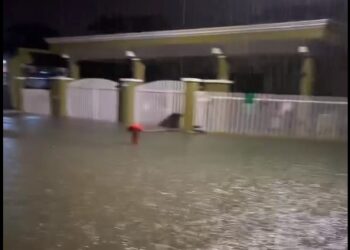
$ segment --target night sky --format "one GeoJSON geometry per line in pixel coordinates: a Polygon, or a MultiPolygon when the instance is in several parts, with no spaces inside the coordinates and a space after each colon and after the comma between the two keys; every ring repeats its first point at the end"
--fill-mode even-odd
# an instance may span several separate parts
{"type": "MultiPolygon", "coordinates": [[[[346,0],[69,0],[4,0],[4,30],[12,25],[26,23],[39,23],[44,24],[58,31],[60,36],[83,35],[98,33],[98,31],[89,31],[88,26],[100,16],[116,16],[132,19],[137,17],[144,16],[153,20],[144,29],[152,30],[205,27],[214,26],[235,25],[256,23],[325,18],[343,18],[347,15],[346,0]]],[[[137,25],[128,20],[123,31],[139,31],[137,25]]]]}

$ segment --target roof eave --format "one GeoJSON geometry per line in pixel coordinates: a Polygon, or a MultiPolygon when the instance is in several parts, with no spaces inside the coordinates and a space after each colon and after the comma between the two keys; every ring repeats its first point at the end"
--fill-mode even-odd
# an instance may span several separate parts
{"type": "Polygon", "coordinates": [[[159,39],[179,37],[208,36],[244,33],[270,32],[277,31],[288,31],[303,30],[319,28],[326,28],[332,21],[328,19],[321,19],[319,20],[299,21],[278,23],[260,24],[252,25],[230,26],[209,28],[189,29],[178,30],[156,31],[148,32],[130,33],[86,36],[66,37],[46,38],[45,40],[50,44],[80,43],[115,41],[132,40],[142,40],[159,39]]]}

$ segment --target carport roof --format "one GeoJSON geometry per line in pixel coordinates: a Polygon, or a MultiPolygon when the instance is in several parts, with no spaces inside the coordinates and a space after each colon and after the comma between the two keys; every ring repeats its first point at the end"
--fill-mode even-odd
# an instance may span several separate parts
{"type": "Polygon", "coordinates": [[[280,53],[284,54],[297,53],[297,47],[309,44],[314,41],[319,41],[330,42],[334,41],[336,34],[332,28],[333,22],[327,19],[316,20],[250,25],[192,29],[174,30],[117,34],[51,38],[46,39],[53,51],[70,55],[73,59],[82,60],[119,59],[125,58],[125,51],[128,50],[134,51],[137,56],[141,58],[154,58],[188,56],[205,56],[210,54],[211,48],[218,47],[227,55],[237,55],[267,53],[280,53]]]}

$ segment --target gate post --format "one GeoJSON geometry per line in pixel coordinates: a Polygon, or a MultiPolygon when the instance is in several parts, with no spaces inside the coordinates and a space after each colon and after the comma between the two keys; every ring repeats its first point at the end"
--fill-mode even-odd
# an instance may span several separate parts
{"type": "Polygon", "coordinates": [[[69,61],[69,76],[77,80],[80,79],[80,69],[79,65],[75,60],[74,62],[71,58],[69,61]]]}
{"type": "Polygon", "coordinates": [[[73,78],[61,77],[54,77],[50,79],[52,80],[51,84],[50,94],[51,104],[51,114],[58,117],[63,117],[67,115],[67,87],[69,83],[73,80],[73,78]]]}
{"type": "Polygon", "coordinates": [[[119,78],[121,85],[121,96],[120,94],[121,102],[121,122],[126,126],[130,126],[134,121],[134,114],[135,92],[135,87],[144,82],[140,79],[128,78],[121,78],[120,80],[119,78]]]}
{"type": "Polygon", "coordinates": [[[144,80],[145,78],[145,66],[143,62],[142,62],[140,58],[132,58],[132,70],[133,78],[138,79],[144,80]]]}
{"type": "Polygon", "coordinates": [[[230,66],[225,55],[218,55],[217,58],[217,79],[223,79],[228,80],[229,78],[230,70],[230,66]]]}
{"type": "Polygon", "coordinates": [[[194,97],[195,91],[199,91],[199,84],[201,81],[200,79],[192,78],[181,78],[181,82],[182,81],[186,83],[185,102],[184,123],[184,127],[185,131],[190,132],[193,130],[193,125],[195,105],[195,95],[194,97]]]}
{"type": "MultiPolygon", "coordinates": [[[[305,99],[307,99],[307,96],[312,96],[314,91],[314,85],[316,69],[315,64],[315,59],[311,55],[308,47],[299,47],[299,51],[302,55],[303,62],[301,69],[301,77],[299,85],[299,94],[305,96],[305,99]]],[[[302,105],[298,105],[297,113],[298,117],[297,128],[299,136],[306,136],[312,129],[311,124],[307,122],[311,116],[311,106],[307,105],[306,106],[302,105]]]]}
{"type": "Polygon", "coordinates": [[[22,79],[24,76],[22,70],[22,65],[28,64],[32,62],[32,58],[30,54],[27,49],[21,48],[19,48],[17,54],[10,60],[9,65],[9,82],[11,101],[11,105],[14,109],[18,110],[23,111],[22,94],[21,92],[23,87],[23,82],[24,78],[22,79]]]}
{"type": "Polygon", "coordinates": [[[301,70],[301,71],[302,76],[301,77],[299,86],[300,90],[300,95],[304,95],[311,96],[313,93],[313,88],[315,77],[315,63],[313,58],[310,57],[312,56],[306,56],[303,60],[303,64],[301,70]]]}

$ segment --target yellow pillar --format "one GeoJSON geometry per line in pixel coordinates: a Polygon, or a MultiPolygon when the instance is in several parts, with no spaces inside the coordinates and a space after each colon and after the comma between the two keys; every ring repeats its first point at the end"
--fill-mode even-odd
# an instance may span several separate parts
{"type": "Polygon", "coordinates": [[[217,58],[217,79],[223,79],[228,80],[229,78],[230,71],[229,62],[228,64],[226,56],[222,55],[218,55],[217,58]]]}
{"type": "Polygon", "coordinates": [[[80,70],[79,66],[77,62],[71,59],[69,61],[69,76],[72,78],[77,79],[75,80],[80,79],[80,70]]]}
{"type": "Polygon", "coordinates": [[[201,80],[200,79],[192,78],[182,78],[181,80],[186,83],[185,104],[184,123],[184,127],[185,131],[190,132],[193,130],[193,126],[195,105],[195,92],[199,90],[199,84],[201,80]]]}
{"type": "Polygon", "coordinates": [[[219,92],[231,92],[231,85],[233,82],[229,80],[219,79],[204,79],[206,80],[202,80],[202,81],[204,85],[204,91],[219,92]]]}
{"type": "Polygon", "coordinates": [[[217,79],[211,79],[203,80],[204,88],[205,91],[220,92],[229,92],[231,91],[231,87],[232,81],[229,80],[230,73],[230,69],[229,64],[225,55],[221,54],[217,55],[216,54],[217,66],[217,79]]]}
{"type": "Polygon", "coordinates": [[[69,83],[73,80],[72,78],[60,77],[54,77],[56,78],[51,78],[51,87],[50,91],[51,105],[51,114],[58,117],[63,117],[67,115],[67,88],[69,83]]]}
{"type": "Polygon", "coordinates": [[[136,79],[140,79],[144,81],[145,79],[145,66],[141,59],[137,58],[133,58],[132,61],[132,70],[133,78],[136,79]]]}
{"type": "Polygon", "coordinates": [[[10,60],[9,65],[9,85],[11,100],[11,104],[13,108],[19,110],[23,110],[22,103],[22,95],[21,91],[23,87],[23,80],[19,79],[19,77],[23,77],[23,66],[32,62],[32,59],[30,54],[27,50],[23,49],[19,48],[21,49],[18,49],[18,53],[10,60]]]}
{"type": "Polygon", "coordinates": [[[301,71],[302,74],[300,82],[300,94],[303,95],[307,95],[309,96],[313,94],[313,90],[315,78],[315,63],[313,58],[309,56],[306,56],[304,59],[301,71]]]}
{"type": "Polygon", "coordinates": [[[121,90],[120,94],[121,102],[121,114],[120,114],[122,118],[121,121],[126,127],[130,126],[134,121],[134,109],[135,87],[139,85],[144,82],[140,79],[134,79],[122,78],[121,80],[120,78],[121,86],[121,90]]]}
{"type": "MultiPolygon", "coordinates": [[[[308,96],[312,96],[315,78],[315,65],[314,60],[310,55],[306,55],[303,62],[302,69],[301,68],[302,75],[300,81],[300,95],[308,96]]],[[[306,122],[310,119],[312,110],[311,111],[311,106],[307,105],[306,106],[302,105],[300,105],[297,109],[297,120],[298,118],[297,127],[297,134],[302,137],[308,135],[312,129],[309,122],[306,122]]]]}

